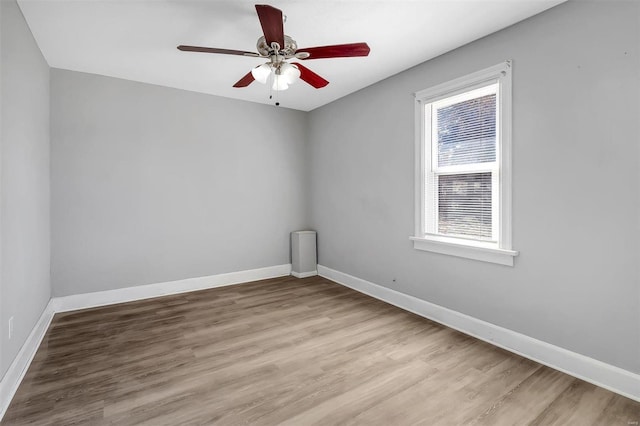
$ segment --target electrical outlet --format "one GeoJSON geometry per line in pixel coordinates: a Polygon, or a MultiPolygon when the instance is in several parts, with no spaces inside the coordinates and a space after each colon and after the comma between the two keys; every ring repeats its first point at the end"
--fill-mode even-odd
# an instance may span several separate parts
{"type": "Polygon", "coordinates": [[[8,325],[9,330],[8,331],[8,337],[9,341],[12,337],[13,333],[13,326],[14,318],[13,316],[9,318],[8,325]]]}

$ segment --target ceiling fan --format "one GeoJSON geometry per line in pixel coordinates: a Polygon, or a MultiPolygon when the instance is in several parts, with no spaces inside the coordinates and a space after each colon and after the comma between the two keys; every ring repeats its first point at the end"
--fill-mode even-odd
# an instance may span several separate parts
{"type": "Polygon", "coordinates": [[[295,40],[284,34],[284,23],[282,11],[269,5],[255,5],[264,35],[257,40],[257,52],[251,52],[227,49],[181,45],[176,48],[183,51],[236,55],[264,58],[269,61],[254,68],[232,86],[237,88],[246,87],[255,80],[265,84],[271,76],[273,80],[272,89],[277,91],[286,89],[299,78],[317,89],[325,87],[329,82],[319,75],[297,62],[287,62],[294,58],[301,60],[348,57],[368,56],[370,49],[365,42],[315,47],[299,49],[295,40]]]}

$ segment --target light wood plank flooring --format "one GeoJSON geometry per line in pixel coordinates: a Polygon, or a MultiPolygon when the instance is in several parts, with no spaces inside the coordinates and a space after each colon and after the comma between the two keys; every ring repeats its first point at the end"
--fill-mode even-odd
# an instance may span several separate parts
{"type": "Polygon", "coordinates": [[[324,425],[345,424],[380,425],[503,425],[637,425],[640,420],[640,403],[633,401],[518,356],[318,277],[300,280],[288,277],[56,315],[4,419],[2,425],[101,424],[135,425],[250,424],[324,425]]]}

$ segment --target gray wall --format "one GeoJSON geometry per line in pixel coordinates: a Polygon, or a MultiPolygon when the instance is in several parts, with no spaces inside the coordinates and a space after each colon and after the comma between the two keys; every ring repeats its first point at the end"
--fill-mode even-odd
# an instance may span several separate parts
{"type": "Polygon", "coordinates": [[[49,68],[33,38],[17,5],[14,0],[1,0],[0,5],[1,27],[1,113],[0,216],[1,220],[0,327],[2,331],[0,338],[0,377],[2,377],[39,318],[50,297],[49,167],[49,68]],[[14,316],[14,333],[10,341],[8,335],[8,319],[14,316]]]}
{"type": "Polygon", "coordinates": [[[640,369],[639,262],[640,218],[639,139],[639,30],[640,4],[636,2],[569,2],[414,68],[310,113],[311,224],[318,230],[320,264],[420,298],[638,373],[640,369]],[[513,90],[513,234],[514,248],[521,252],[513,268],[415,250],[408,238],[413,233],[414,143],[414,92],[496,64],[507,59],[514,59],[513,90]]]}
{"type": "Polygon", "coordinates": [[[60,296],[244,270],[289,263],[289,232],[304,227],[305,162],[307,114],[300,112],[83,73],[52,69],[51,85],[52,285],[54,296],[60,296]]]}

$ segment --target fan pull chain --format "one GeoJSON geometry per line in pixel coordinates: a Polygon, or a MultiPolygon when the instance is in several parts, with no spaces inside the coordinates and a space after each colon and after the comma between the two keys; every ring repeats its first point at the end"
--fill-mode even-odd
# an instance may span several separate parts
{"type": "MultiPolygon", "coordinates": [[[[273,83],[275,82],[275,78],[276,78],[274,73],[272,73],[270,77],[269,88],[269,99],[272,100],[273,100],[273,83]]],[[[276,93],[275,106],[280,106],[280,105],[277,94],[278,92],[277,90],[276,93]]]]}

